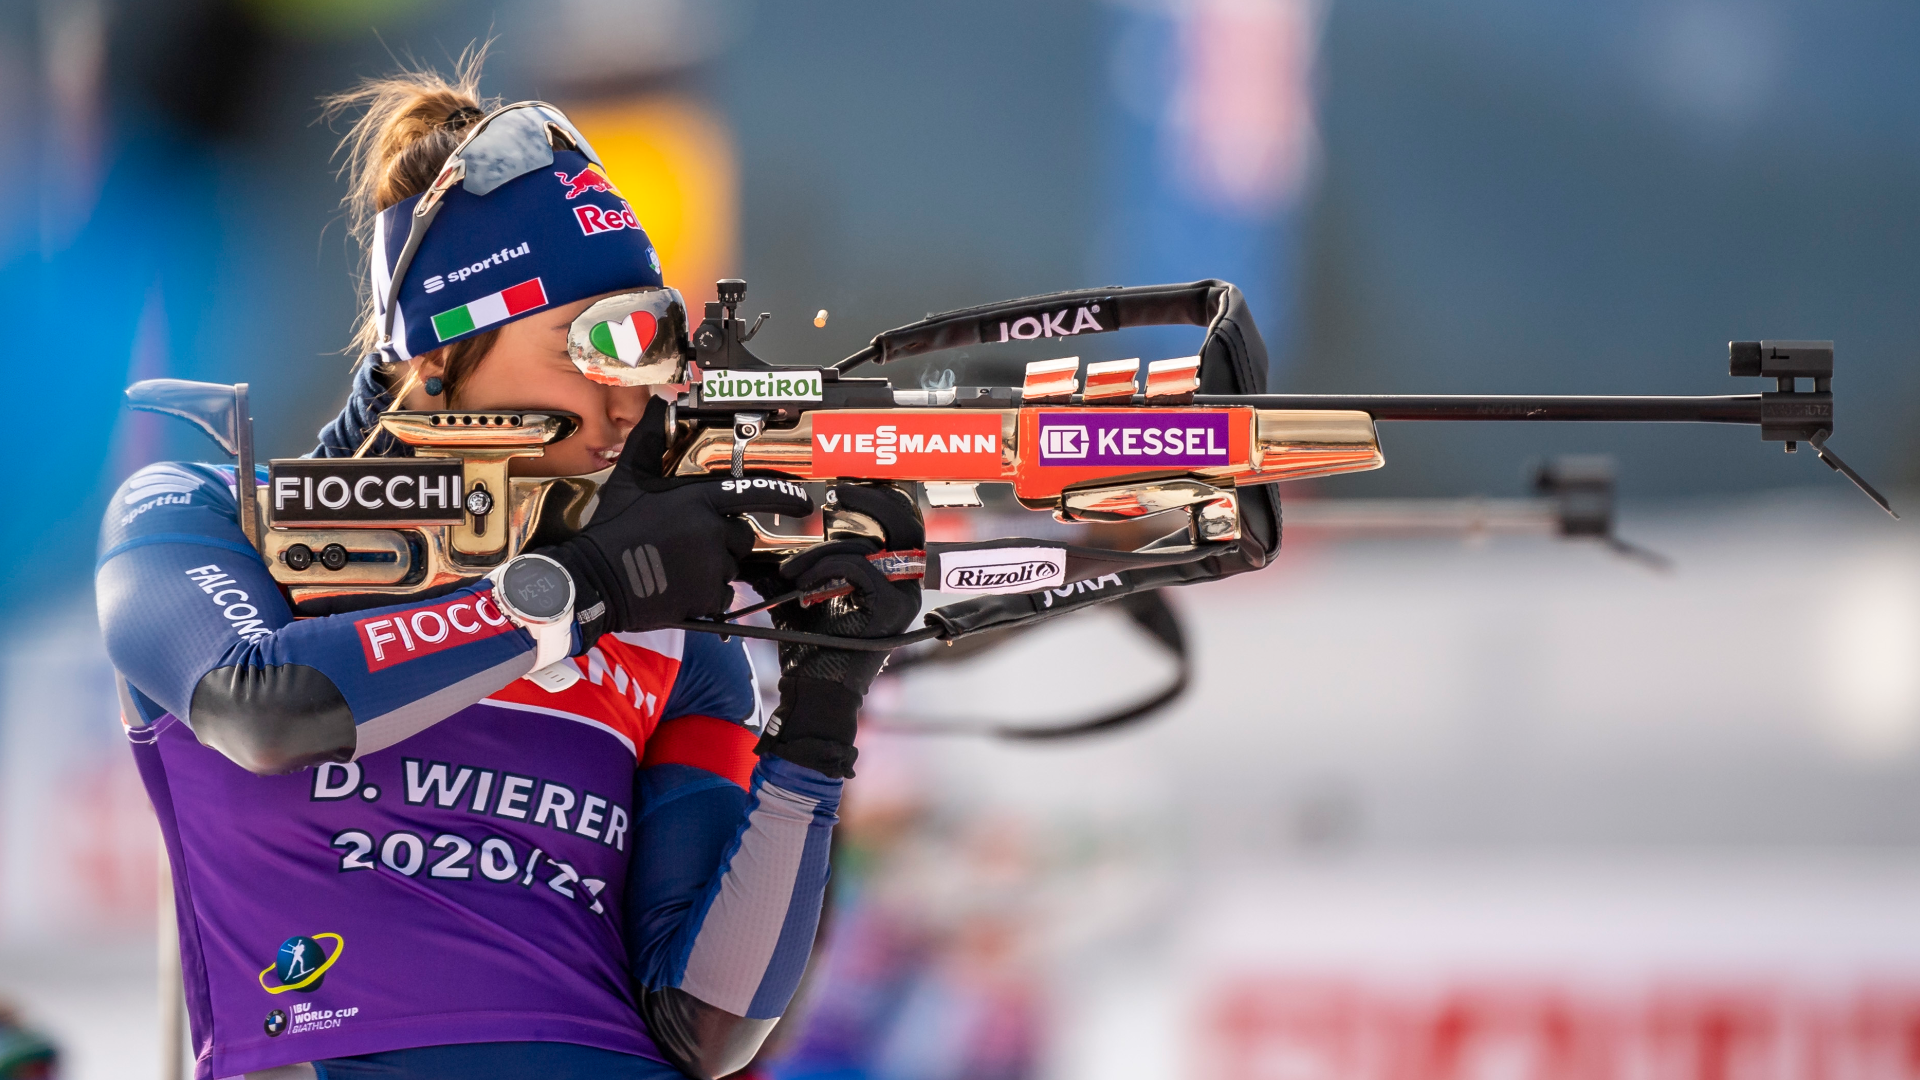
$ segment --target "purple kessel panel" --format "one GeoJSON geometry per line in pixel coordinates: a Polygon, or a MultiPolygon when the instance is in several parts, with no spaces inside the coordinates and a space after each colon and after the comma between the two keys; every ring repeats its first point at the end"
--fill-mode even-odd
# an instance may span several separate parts
{"type": "Polygon", "coordinates": [[[1042,414],[1039,419],[1039,463],[1043,466],[1100,466],[1185,467],[1229,464],[1228,413],[1103,413],[1091,409],[1042,414]]]}

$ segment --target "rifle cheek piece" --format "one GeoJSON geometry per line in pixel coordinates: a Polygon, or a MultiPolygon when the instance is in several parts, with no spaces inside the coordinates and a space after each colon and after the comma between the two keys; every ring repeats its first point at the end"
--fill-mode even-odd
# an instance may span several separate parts
{"type": "MultiPolygon", "coordinates": [[[[388,412],[377,418],[378,429],[413,449],[412,457],[277,459],[269,462],[268,484],[258,499],[241,498],[242,524],[276,581],[287,587],[296,615],[331,614],[394,603],[477,579],[530,547],[579,531],[596,487],[580,477],[522,478],[507,475],[513,458],[541,456],[546,446],[574,433],[580,421],[571,413],[527,410],[508,412],[388,412]]],[[[126,392],[134,407],[180,416],[221,437],[222,447],[250,452],[250,423],[234,421],[235,387],[175,380],[138,382],[126,392]],[[233,439],[235,426],[249,438],[233,439]]],[[[240,471],[251,479],[250,461],[240,471]]]]}
{"type": "Polygon", "coordinates": [[[413,449],[414,457],[377,459],[284,459],[271,462],[261,549],[276,580],[287,586],[299,614],[323,614],[382,604],[472,581],[539,543],[578,531],[595,489],[592,481],[577,477],[511,477],[508,472],[513,458],[541,456],[546,446],[569,436],[578,426],[578,417],[562,412],[397,412],[381,415],[379,427],[413,449]],[[343,544],[349,551],[348,564],[337,573],[295,569],[285,553],[298,543],[314,547],[317,541],[343,544]]]}

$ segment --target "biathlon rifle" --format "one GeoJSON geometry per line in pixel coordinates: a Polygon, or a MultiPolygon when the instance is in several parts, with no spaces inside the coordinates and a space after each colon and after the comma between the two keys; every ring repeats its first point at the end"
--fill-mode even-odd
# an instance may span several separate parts
{"type": "MultiPolygon", "coordinates": [[[[1771,392],[1723,396],[1267,395],[1267,352],[1241,291],[1225,281],[1080,290],[1017,299],[939,314],[877,335],[864,349],[832,365],[805,367],[769,364],[748,347],[763,322],[738,319],[746,283],[726,278],[690,333],[664,319],[660,329],[681,341],[665,471],[743,483],[839,481],[919,485],[931,507],[981,506],[979,484],[1008,484],[1020,504],[1070,523],[1115,524],[1159,517],[1178,527],[1133,549],[1088,547],[1032,536],[927,545],[925,552],[891,557],[890,571],[923,574],[928,588],[966,597],[929,611],[922,629],[882,640],[848,639],[734,622],[792,596],[677,625],[689,630],[875,651],[1023,626],[1146,590],[1223,578],[1262,567],[1278,552],[1282,524],[1276,482],[1375,469],[1385,464],[1375,426],[1382,421],[1530,421],[1748,424],[1792,453],[1802,441],[1892,515],[1888,502],[1834,453],[1831,341],[1730,342],[1730,375],[1775,379],[1771,392]],[[854,368],[991,343],[1070,337],[1160,324],[1204,327],[1197,354],[1152,362],[1121,360],[1086,365],[1073,358],[1029,363],[1023,385],[897,389],[885,378],[852,376],[854,368]]],[[[593,493],[589,480],[509,476],[510,463],[572,433],[578,418],[557,411],[386,412],[377,423],[414,455],[394,458],[282,459],[269,462],[268,498],[256,497],[245,387],[153,379],[128,388],[132,405],[190,419],[240,458],[237,485],[243,528],[303,616],[388,604],[477,578],[516,553],[577,531],[593,493]]],[[[756,551],[775,559],[835,537],[879,534],[874,523],[834,505],[829,491],[822,536],[774,534],[756,520],[756,551]]]]}
{"type": "MultiPolygon", "coordinates": [[[[1891,515],[1890,504],[1831,450],[1833,349],[1830,341],[1731,342],[1730,375],[1776,379],[1772,392],[1728,396],[1277,395],[1264,393],[1268,355],[1240,290],[1224,281],[1082,290],[1029,297],[939,314],[880,334],[860,351],[830,366],[810,370],[769,364],[747,347],[766,315],[749,328],[736,314],[745,294],[744,281],[729,279],[692,335],[691,387],[677,413],[670,473],[920,483],[931,506],[977,506],[979,483],[1008,484],[1021,505],[1072,523],[1123,523],[1166,514],[1179,527],[1131,551],[1092,548],[1027,537],[927,546],[926,587],[975,596],[931,610],[924,628],[886,641],[841,646],[885,648],[1020,626],[1147,589],[1211,580],[1262,567],[1278,550],[1281,520],[1275,482],[1381,468],[1384,463],[1376,430],[1378,421],[1529,421],[1715,423],[1752,425],[1793,453],[1802,441],[1891,515]],[[1072,358],[1028,363],[1023,385],[896,391],[886,379],[850,377],[856,367],[986,344],[1182,323],[1206,328],[1198,354],[1148,363],[1120,360],[1085,365],[1072,358]]],[[[684,626],[782,640],[817,640],[794,632],[695,621],[684,626]]],[[[762,535],[765,547],[797,549],[821,540],[762,535]]],[[[829,519],[829,533],[864,531],[829,519]]]]}

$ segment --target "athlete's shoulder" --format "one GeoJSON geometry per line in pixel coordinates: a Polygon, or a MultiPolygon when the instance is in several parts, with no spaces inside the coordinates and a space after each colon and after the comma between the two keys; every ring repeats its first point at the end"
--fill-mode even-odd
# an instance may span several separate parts
{"type": "Polygon", "coordinates": [[[638,650],[657,655],[676,662],[683,661],[687,632],[677,629],[663,629],[654,631],[632,633],[618,632],[607,634],[603,640],[611,643],[606,647],[623,651],[638,650]]]}
{"type": "Polygon", "coordinates": [[[758,692],[753,669],[741,638],[724,639],[714,634],[674,632],[681,634],[679,671],[671,694],[661,716],[662,722],[684,716],[697,715],[724,720],[757,730],[760,722],[758,692]]]}
{"type": "Polygon", "coordinates": [[[647,742],[642,767],[656,772],[659,766],[686,765],[724,778],[743,789],[747,789],[757,757],[754,750],[763,723],[754,671],[742,639],[725,640],[716,635],[696,632],[683,634],[680,667],[671,693],[661,712],[659,725],[647,742]]]}
{"type": "Polygon", "coordinates": [[[100,536],[100,552],[103,558],[127,541],[170,534],[185,536],[225,536],[238,531],[232,467],[192,463],[166,462],[149,465],[135,472],[114,493],[107,508],[100,536]]]}
{"type": "Polygon", "coordinates": [[[610,657],[629,664],[634,668],[672,667],[672,690],[657,719],[661,722],[689,715],[707,716],[758,729],[758,688],[742,639],[724,640],[716,635],[671,629],[637,633],[615,633],[604,636],[599,647],[610,657]]]}

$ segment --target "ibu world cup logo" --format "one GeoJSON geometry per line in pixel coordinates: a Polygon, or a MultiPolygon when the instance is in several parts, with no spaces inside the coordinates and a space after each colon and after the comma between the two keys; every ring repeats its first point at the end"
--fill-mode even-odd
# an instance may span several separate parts
{"type": "Polygon", "coordinates": [[[327,972],[344,952],[344,938],[337,933],[319,933],[311,936],[291,936],[279,946],[274,963],[261,970],[259,977],[260,986],[270,994],[279,994],[294,990],[318,990],[327,972]],[[320,939],[331,939],[331,951],[323,950],[320,939]],[[277,985],[269,985],[268,976],[271,972],[277,985]]]}

